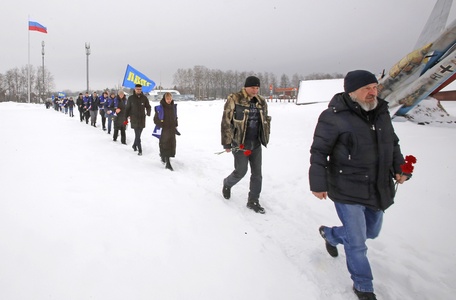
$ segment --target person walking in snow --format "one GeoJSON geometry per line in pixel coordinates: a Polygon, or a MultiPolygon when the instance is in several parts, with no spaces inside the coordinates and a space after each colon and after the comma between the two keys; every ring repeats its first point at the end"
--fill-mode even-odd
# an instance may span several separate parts
{"type": "Polygon", "coordinates": [[[331,100],[327,109],[321,113],[317,123],[310,151],[310,165],[309,174],[310,188],[314,196],[321,200],[329,198],[333,201],[342,226],[320,226],[319,233],[324,240],[327,252],[333,257],[338,257],[337,244],[344,245],[348,270],[353,281],[353,290],[359,299],[376,299],[374,292],[372,271],[367,256],[366,240],[376,238],[380,233],[384,211],[392,205],[395,193],[394,180],[401,184],[411,176],[411,174],[402,174],[400,165],[405,163],[400,149],[399,140],[395,133],[388,110],[387,102],[377,97],[377,79],[374,74],[364,70],[356,70],[348,73],[344,80],[344,92],[336,94],[331,100]]]}
{"type": "Polygon", "coordinates": [[[72,96],[68,100],[67,104],[69,111],[69,117],[74,117],[74,111],[73,113],[74,109],[75,103],[72,96]]]}
{"type": "Polygon", "coordinates": [[[161,132],[159,136],[159,144],[161,161],[165,164],[166,169],[173,171],[173,169],[170,163],[170,158],[175,157],[176,149],[176,134],[181,135],[177,130],[178,123],[177,112],[177,104],[175,104],[172,98],[172,93],[166,92],[161,100],[159,105],[154,107],[155,113],[154,118],[154,122],[156,126],[154,132],[157,132],[157,128],[161,132]]]}
{"type": "Polygon", "coordinates": [[[113,141],[117,141],[118,135],[120,130],[121,138],[121,143],[126,145],[126,112],[125,110],[127,102],[127,99],[125,95],[124,91],[120,90],[117,97],[115,98],[114,103],[114,112],[115,116],[113,116],[114,130],[113,137],[113,141]]]}
{"type": "Polygon", "coordinates": [[[109,134],[111,133],[112,123],[113,118],[115,114],[115,109],[114,111],[116,95],[115,92],[111,92],[110,95],[110,96],[106,101],[104,105],[104,109],[106,117],[108,122],[107,129],[107,133],[109,134]]]}
{"type": "Polygon", "coordinates": [[[92,96],[89,99],[89,108],[90,114],[91,126],[96,127],[96,123],[97,119],[98,109],[100,101],[99,96],[98,98],[97,92],[93,92],[92,96]]]}
{"type": "Polygon", "coordinates": [[[126,119],[130,118],[131,129],[134,129],[135,134],[135,138],[134,143],[132,147],[134,151],[138,151],[138,155],[142,156],[141,134],[146,125],[146,113],[149,117],[151,113],[151,107],[148,99],[142,92],[142,84],[136,84],[133,94],[130,96],[128,98],[126,109],[126,119]]]}
{"type": "Polygon", "coordinates": [[[84,97],[83,98],[83,103],[84,117],[86,124],[88,124],[90,116],[90,109],[89,111],[90,103],[90,96],[88,92],[86,92],[84,97]]]}
{"type": "Polygon", "coordinates": [[[104,91],[102,95],[99,98],[99,104],[98,109],[99,107],[99,113],[101,117],[102,125],[102,130],[105,131],[106,131],[106,119],[105,104],[109,97],[107,91],[104,91]]]}
{"type": "Polygon", "coordinates": [[[83,122],[84,118],[84,108],[83,104],[84,104],[83,98],[83,94],[81,93],[79,93],[78,98],[76,100],[76,105],[78,108],[80,120],[80,122],[83,122]]]}
{"type": "Polygon", "coordinates": [[[270,127],[271,118],[268,114],[268,107],[265,99],[258,94],[260,86],[260,79],[254,76],[247,77],[243,88],[239,92],[230,94],[227,99],[224,108],[221,125],[221,142],[226,152],[233,152],[235,170],[227,177],[223,181],[222,195],[226,199],[230,199],[231,195],[231,188],[241,180],[246,175],[249,163],[251,168],[250,189],[248,196],[247,207],[253,210],[257,213],[265,213],[264,208],[260,205],[259,200],[262,187],[262,145],[266,147],[269,141],[270,127]]]}

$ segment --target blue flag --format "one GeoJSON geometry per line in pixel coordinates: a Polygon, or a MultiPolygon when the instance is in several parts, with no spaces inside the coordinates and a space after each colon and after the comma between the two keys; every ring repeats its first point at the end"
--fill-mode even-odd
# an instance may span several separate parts
{"type": "Polygon", "coordinates": [[[151,91],[152,91],[155,86],[155,82],[151,80],[146,76],[135,69],[129,65],[127,65],[127,67],[123,83],[122,86],[130,88],[134,88],[136,84],[141,84],[143,92],[147,93],[151,91]]]}

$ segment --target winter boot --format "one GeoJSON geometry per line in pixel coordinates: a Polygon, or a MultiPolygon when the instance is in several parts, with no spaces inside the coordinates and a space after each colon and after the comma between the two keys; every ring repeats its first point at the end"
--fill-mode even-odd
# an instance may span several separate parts
{"type": "Polygon", "coordinates": [[[170,157],[165,157],[166,164],[165,168],[171,170],[169,171],[173,171],[173,169],[170,163],[170,157]]]}
{"type": "Polygon", "coordinates": [[[222,189],[222,193],[224,198],[226,199],[230,199],[231,193],[231,188],[224,185],[222,189]]]}
{"type": "Polygon", "coordinates": [[[354,286],[353,289],[354,292],[357,296],[359,300],[375,300],[377,299],[375,294],[372,292],[364,292],[358,291],[354,286]]]}
{"type": "Polygon", "coordinates": [[[265,212],[264,208],[260,205],[258,200],[251,200],[249,199],[247,203],[247,207],[250,209],[251,209],[257,213],[264,214],[265,212]]]}
{"type": "Polygon", "coordinates": [[[327,241],[324,230],[324,226],[320,226],[319,228],[319,232],[321,236],[325,241],[325,244],[327,252],[333,257],[337,257],[338,256],[338,252],[337,247],[333,246],[327,241]]]}

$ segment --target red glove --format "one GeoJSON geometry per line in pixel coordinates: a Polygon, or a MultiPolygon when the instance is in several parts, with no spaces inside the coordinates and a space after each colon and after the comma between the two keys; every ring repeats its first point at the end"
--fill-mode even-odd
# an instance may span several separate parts
{"type": "Polygon", "coordinates": [[[128,120],[125,120],[123,123],[123,125],[127,125],[128,124],[128,120]]]}

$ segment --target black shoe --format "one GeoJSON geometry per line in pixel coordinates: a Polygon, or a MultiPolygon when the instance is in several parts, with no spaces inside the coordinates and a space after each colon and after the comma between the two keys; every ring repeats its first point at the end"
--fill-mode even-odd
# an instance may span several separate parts
{"type": "Polygon", "coordinates": [[[137,151],[137,149],[135,145],[132,146],[132,147],[135,152],[137,151]]]}
{"type": "Polygon", "coordinates": [[[138,156],[142,156],[142,152],[140,150],[138,153],[138,156]]]}
{"type": "Polygon", "coordinates": [[[118,140],[114,139],[112,140],[115,142],[118,140]]]}
{"type": "Polygon", "coordinates": [[[126,142],[120,142],[125,145],[126,145],[126,142]]]}
{"type": "Polygon", "coordinates": [[[356,295],[357,295],[358,299],[363,300],[375,300],[377,299],[375,294],[372,292],[363,292],[359,291],[353,287],[353,290],[356,295]]]}
{"type": "Polygon", "coordinates": [[[224,185],[222,191],[223,197],[226,199],[230,199],[231,193],[231,188],[224,185]]]}
{"type": "Polygon", "coordinates": [[[247,206],[250,210],[251,209],[257,213],[264,214],[265,212],[264,208],[262,207],[261,206],[258,201],[248,201],[247,206]]]}
{"type": "Polygon", "coordinates": [[[173,171],[173,169],[170,163],[170,157],[165,157],[165,161],[166,163],[165,168],[171,171],[173,171]]]}
{"type": "Polygon", "coordinates": [[[338,251],[336,246],[332,246],[326,239],[326,237],[324,231],[324,226],[322,226],[319,228],[319,232],[321,236],[325,241],[325,244],[327,252],[333,257],[337,257],[338,255],[338,251]]]}
{"type": "Polygon", "coordinates": [[[161,161],[163,164],[167,164],[166,163],[165,157],[160,155],[161,161]]]}

